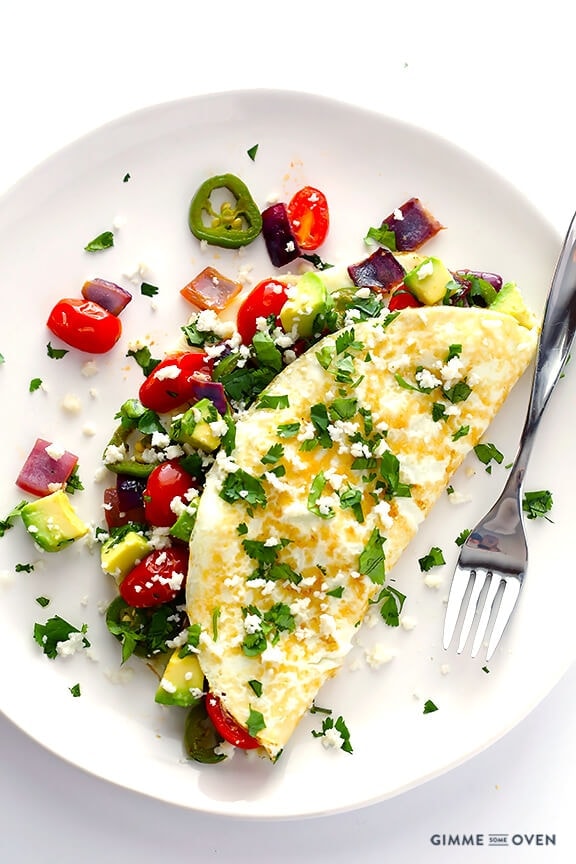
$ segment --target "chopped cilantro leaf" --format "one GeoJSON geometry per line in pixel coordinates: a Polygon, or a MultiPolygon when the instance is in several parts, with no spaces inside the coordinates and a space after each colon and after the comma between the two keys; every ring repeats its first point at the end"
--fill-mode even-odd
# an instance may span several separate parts
{"type": "Polygon", "coordinates": [[[481,670],[487,674],[491,673],[490,672],[489,668],[487,666],[483,666],[481,670]]]}
{"type": "Polygon", "coordinates": [[[330,505],[321,503],[322,494],[327,481],[323,472],[319,472],[314,478],[311,484],[307,502],[307,507],[309,511],[324,519],[330,519],[334,517],[335,513],[334,509],[330,505]]]}
{"type": "Polygon", "coordinates": [[[90,252],[97,252],[114,246],[114,234],[110,231],[105,231],[86,244],[83,250],[90,252]]]}
{"type": "Polygon", "coordinates": [[[284,447],[281,443],[276,443],[270,447],[266,454],[260,459],[261,463],[265,465],[274,464],[282,458],[284,454],[284,447]]]}
{"type": "Polygon", "coordinates": [[[259,697],[262,695],[263,690],[263,686],[261,682],[255,679],[252,679],[247,682],[255,694],[259,697]]]}
{"type": "Polygon", "coordinates": [[[444,390],[444,394],[449,401],[454,404],[465,401],[469,396],[473,389],[464,381],[459,381],[447,390],[444,390]]]}
{"type": "Polygon", "coordinates": [[[438,710],[438,708],[432,700],[428,699],[425,703],[424,705],[423,712],[425,714],[432,713],[438,710]]]}
{"type": "Polygon", "coordinates": [[[396,239],[395,232],[389,228],[385,222],[380,228],[370,227],[367,232],[365,238],[365,242],[368,245],[372,245],[370,241],[374,241],[378,244],[392,251],[396,251],[396,239]]]}
{"type": "Polygon", "coordinates": [[[34,392],[40,388],[42,384],[42,379],[40,378],[33,378],[30,382],[29,387],[29,391],[30,393],[34,392]]]}
{"type": "Polygon", "coordinates": [[[484,464],[489,466],[492,460],[500,464],[501,464],[503,460],[503,454],[498,450],[494,444],[490,443],[481,443],[474,446],[474,451],[478,459],[484,464]]]}
{"type": "Polygon", "coordinates": [[[130,349],[125,356],[133,358],[140,367],[147,378],[149,375],[160,362],[160,360],[152,357],[150,349],[148,345],[134,350],[130,349]]]}
{"type": "Polygon", "coordinates": [[[432,405],[432,419],[436,422],[446,418],[446,407],[443,403],[439,402],[434,402],[432,405]]]}
{"type": "Polygon", "coordinates": [[[259,144],[255,144],[247,150],[247,154],[252,161],[255,161],[255,158],[258,150],[259,144]]]}
{"type": "Polygon", "coordinates": [[[221,498],[229,503],[233,503],[237,501],[243,501],[247,504],[257,506],[265,507],[267,502],[266,494],[263,486],[260,480],[242,469],[239,470],[226,476],[219,494],[221,498]]]}
{"type": "Polygon", "coordinates": [[[300,257],[312,263],[315,268],[316,269],[321,271],[332,268],[334,265],[324,261],[319,255],[315,253],[308,254],[302,253],[300,257]]]}
{"type": "Polygon", "coordinates": [[[253,737],[255,736],[266,727],[265,721],[262,713],[254,709],[250,706],[246,727],[249,734],[253,737]]]}
{"type": "Polygon", "coordinates": [[[463,546],[466,541],[471,533],[471,529],[464,529],[458,536],[454,542],[459,546],[463,546]]]}
{"type": "Polygon", "coordinates": [[[50,599],[43,596],[40,596],[36,598],[36,602],[43,608],[50,604],[50,599]]]}
{"type": "Polygon", "coordinates": [[[252,346],[257,362],[259,366],[271,369],[277,372],[281,371],[283,364],[281,352],[274,343],[270,335],[259,330],[254,336],[252,340],[252,346]]]}
{"type": "Polygon", "coordinates": [[[47,350],[47,356],[52,359],[60,359],[64,357],[68,352],[69,354],[69,349],[58,349],[53,347],[49,341],[46,346],[47,350]]]}
{"type": "Polygon", "coordinates": [[[24,506],[29,502],[26,501],[22,501],[14,507],[4,519],[0,519],[0,538],[3,537],[7,530],[13,527],[16,521],[20,516],[20,512],[24,506]]]}
{"type": "Polygon", "coordinates": [[[78,466],[76,465],[73,470],[66,483],[66,492],[73,495],[75,491],[82,491],[84,487],[78,473],[78,466]]]}
{"type": "Polygon", "coordinates": [[[407,596],[391,586],[387,586],[382,589],[376,599],[370,602],[373,604],[380,604],[380,613],[382,618],[388,626],[395,627],[399,626],[399,617],[401,613],[407,596]]]}
{"type": "Polygon", "coordinates": [[[522,509],[526,514],[528,519],[535,519],[541,517],[545,518],[549,521],[551,521],[546,514],[552,509],[553,501],[551,492],[547,490],[524,492],[522,503],[522,509]]]}
{"type": "Polygon", "coordinates": [[[81,684],[77,683],[76,684],[70,687],[69,690],[73,697],[80,697],[81,695],[81,690],[80,685],[81,684]]]}
{"type": "MultiPolygon", "coordinates": [[[[33,632],[34,640],[42,647],[43,651],[50,659],[54,659],[58,653],[58,644],[67,641],[73,633],[80,633],[85,634],[87,630],[87,625],[83,624],[80,630],[63,619],[59,616],[54,616],[47,620],[45,624],[35,623],[33,632]]],[[[84,647],[89,647],[90,644],[84,635],[83,642],[84,647]]]]}
{"type": "MultiPolygon", "coordinates": [[[[330,716],[325,717],[323,721],[321,730],[312,730],[312,735],[317,738],[325,737],[333,730],[337,731],[339,738],[339,746],[343,751],[352,754],[353,750],[350,740],[350,733],[342,716],[341,715],[335,720],[330,716]]],[[[330,735],[331,744],[334,740],[330,735]]]]}
{"type": "Polygon", "coordinates": [[[300,427],[300,422],[296,422],[292,423],[280,424],[277,428],[277,433],[279,437],[284,438],[289,438],[293,437],[299,433],[300,427]]]}
{"type": "Polygon", "coordinates": [[[446,363],[450,361],[452,358],[460,356],[462,352],[462,344],[453,344],[449,346],[449,350],[447,356],[445,360],[446,363]]]}
{"type": "Polygon", "coordinates": [[[140,291],[142,295],[150,297],[157,295],[159,291],[158,287],[146,282],[142,282],[140,287],[140,291]]]}
{"type": "Polygon", "coordinates": [[[131,177],[130,173],[126,173],[123,178],[123,182],[125,183],[129,181],[131,178],[131,177]]]}
{"type": "Polygon", "coordinates": [[[446,563],[442,552],[439,547],[432,547],[428,554],[418,559],[421,572],[426,572],[436,566],[439,566],[446,563]]]}
{"type": "Polygon", "coordinates": [[[338,586],[333,589],[326,591],[326,595],[329,596],[337,598],[341,598],[343,596],[344,590],[344,586],[338,586]]]}
{"type": "Polygon", "coordinates": [[[34,565],[30,563],[25,564],[17,563],[15,566],[15,572],[23,572],[30,573],[34,571],[34,565]]]}
{"type": "Polygon", "coordinates": [[[383,585],[385,577],[385,559],[384,548],[385,537],[381,535],[377,528],[374,528],[368,541],[359,557],[359,571],[362,575],[367,576],[376,584],[383,585]]]}
{"type": "Polygon", "coordinates": [[[289,407],[289,397],[286,395],[280,395],[276,396],[264,394],[259,398],[256,408],[271,409],[275,410],[289,407]]]}
{"type": "Polygon", "coordinates": [[[464,425],[459,428],[452,436],[452,441],[456,441],[460,438],[464,437],[469,434],[470,429],[470,425],[464,425]]]}

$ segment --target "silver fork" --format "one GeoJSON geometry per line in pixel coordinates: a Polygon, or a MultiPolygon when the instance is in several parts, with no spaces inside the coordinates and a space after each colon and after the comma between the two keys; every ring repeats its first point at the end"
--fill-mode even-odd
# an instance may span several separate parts
{"type": "Polygon", "coordinates": [[[476,657],[493,618],[486,656],[488,662],[496,648],[513,611],[526,575],[528,554],[522,506],[524,476],[540,420],[567,358],[576,329],[576,215],[572,218],[555,270],[546,304],[539,341],[529,405],[516,456],[503,491],[494,505],[472,530],[462,547],[452,580],[444,624],[443,646],[448,649],[454,635],[460,615],[464,613],[457,653],[463,652],[475,620],[478,619],[470,655],[476,657]]]}

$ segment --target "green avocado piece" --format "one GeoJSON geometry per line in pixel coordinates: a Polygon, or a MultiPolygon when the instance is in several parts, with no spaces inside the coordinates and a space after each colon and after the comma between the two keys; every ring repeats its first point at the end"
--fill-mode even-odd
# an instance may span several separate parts
{"type": "Polygon", "coordinates": [[[20,512],[24,525],[36,544],[49,553],[59,551],[87,533],[88,527],[77,515],[71,504],[68,496],[64,490],[59,490],[25,505],[20,512]]]}
{"type": "Polygon", "coordinates": [[[183,657],[178,656],[181,649],[177,648],[173,652],[169,660],[155,695],[155,702],[162,704],[189,707],[198,703],[203,698],[197,694],[203,691],[204,677],[197,656],[193,654],[187,654],[183,657]]]}
{"type": "Polygon", "coordinates": [[[511,315],[523,326],[530,328],[534,327],[535,319],[533,314],[527,307],[522,296],[520,291],[515,283],[509,282],[504,284],[489,307],[492,310],[511,315]]]}
{"type": "Polygon", "coordinates": [[[432,257],[427,257],[404,276],[404,283],[419,301],[426,305],[433,305],[438,303],[444,298],[447,285],[453,279],[452,275],[440,259],[432,257]]]}
{"type": "Polygon", "coordinates": [[[170,431],[170,437],[177,441],[209,452],[215,450],[220,444],[220,436],[215,433],[210,424],[223,419],[211,400],[205,398],[198,401],[182,415],[174,419],[170,431]]]}
{"type": "Polygon", "coordinates": [[[101,549],[101,567],[103,571],[113,576],[118,584],[122,581],[138,562],[144,558],[152,549],[151,543],[141,534],[136,531],[129,531],[122,539],[117,541],[112,537],[104,542],[101,549]]]}
{"type": "Polygon", "coordinates": [[[298,336],[304,338],[312,336],[314,322],[318,315],[326,311],[328,300],[328,292],[325,284],[318,274],[311,271],[302,275],[295,284],[288,290],[288,299],[280,311],[280,318],[282,326],[286,333],[291,333],[294,329],[298,336]]]}
{"type": "Polygon", "coordinates": [[[171,528],[169,532],[171,536],[184,542],[188,542],[195,524],[196,520],[199,498],[196,498],[191,501],[182,511],[178,516],[177,520],[171,528]]]}

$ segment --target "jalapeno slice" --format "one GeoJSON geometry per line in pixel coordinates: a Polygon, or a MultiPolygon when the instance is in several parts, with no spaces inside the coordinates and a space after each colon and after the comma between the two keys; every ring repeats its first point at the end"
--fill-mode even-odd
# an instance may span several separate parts
{"type": "Polygon", "coordinates": [[[234,174],[221,174],[209,178],[201,184],[191,201],[188,220],[190,229],[194,236],[210,244],[226,248],[237,248],[250,244],[262,231],[262,219],[260,211],[244,182],[234,174]],[[222,189],[227,195],[219,207],[212,200],[212,194],[222,189]]]}

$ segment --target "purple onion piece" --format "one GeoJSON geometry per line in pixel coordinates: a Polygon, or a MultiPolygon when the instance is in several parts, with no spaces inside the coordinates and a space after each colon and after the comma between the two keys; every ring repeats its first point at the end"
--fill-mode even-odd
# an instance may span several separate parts
{"type": "Polygon", "coordinates": [[[146,478],[141,478],[123,474],[117,474],[116,487],[118,498],[118,503],[121,510],[126,511],[142,507],[144,503],[143,499],[143,495],[146,485],[146,478]]]}
{"type": "Polygon", "coordinates": [[[354,284],[359,287],[368,287],[377,289],[383,292],[388,291],[403,280],[406,271],[390,251],[380,247],[362,262],[348,266],[348,272],[354,284]]]}
{"type": "Polygon", "coordinates": [[[498,291],[502,288],[503,280],[501,276],[497,274],[489,272],[465,269],[461,269],[454,272],[455,279],[460,282],[466,282],[466,277],[469,276],[477,277],[487,282],[497,291],[498,291]]]}
{"type": "Polygon", "coordinates": [[[412,251],[417,249],[434,236],[444,227],[422,204],[418,198],[411,198],[384,219],[380,227],[386,228],[394,233],[396,242],[396,249],[401,252],[412,251]]]}
{"type": "Polygon", "coordinates": [[[262,212],[263,225],[262,230],[263,235],[271,262],[276,267],[282,267],[299,257],[301,252],[290,224],[286,206],[282,203],[276,203],[262,212]]]}
{"type": "Polygon", "coordinates": [[[82,294],[85,299],[96,303],[101,306],[113,315],[118,316],[132,299],[132,295],[126,290],[114,283],[99,278],[95,278],[84,283],[82,290],[82,294]]]}
{"type": "Polygon", "coordinates": [[[218,381],[203,380],[199,378],[194,382],[194,397],[197,402],[204,398],[208,398],[214,405],[217,411],[223,416],[227,413],[228,405],[225,394],[224,386],[218,381]]]}

